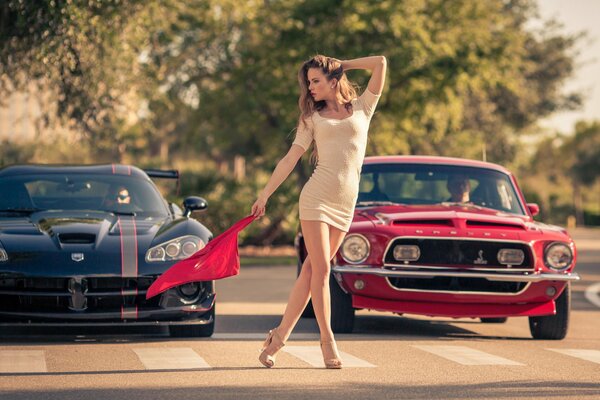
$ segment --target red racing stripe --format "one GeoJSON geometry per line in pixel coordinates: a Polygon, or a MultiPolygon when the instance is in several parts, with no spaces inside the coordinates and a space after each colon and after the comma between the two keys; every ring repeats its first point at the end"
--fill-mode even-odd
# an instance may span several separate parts
{"type": "MultiPolygon", "coordinates": [[[[122,217],[118,216],[117,221],[119,228],[121,251],[121,274],[122,278],[138,278],[138,255],[137,230],[135,221],[135,217],[122,217]]],[[[129,319],[138,318],[137,305],[131,306],[122,305],[121,310],[121,319],[129,319]]],[[[124,302],[127,296],[137,296],[138,291],[137,286],[133,295],[125,294],[122,287],[121,292],[124,302]]]]}

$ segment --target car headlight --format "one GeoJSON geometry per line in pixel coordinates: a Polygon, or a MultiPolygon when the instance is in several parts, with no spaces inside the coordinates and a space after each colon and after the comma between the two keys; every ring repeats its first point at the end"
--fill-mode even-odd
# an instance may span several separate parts
{"type": "Polygon", "coordinates": [[[506,265],[520,265],[524,262],[525,255],[523,251],[519,249],[500,249],[497,254],[497,258],[499,263],[506,265]]]}
{"type": "Polygon", "coordinates": [[[420,248],[416,245],[396,245],[393,250],[393,254],[394,258],[398,261],[402,261],[406,262],[413,261],[417,261],[420,257],[421,253],[420,252],[420,248]]]}
{"type": "Polygon", "coordinates": [[[345,261],[352,263],[359,263],[365,261],[369,255],[370,251],[370,246],[369,242],[363,235],[357,234],[349,234],[345,239],[341,247],[341,254],[345,261]]]}
{"type": "Polygon", "coordinates": [[[157,262],[181,260],[187,258],[203,248],[205,244],[199,237],[191,235],[182,236],[160,244],[149,249],[146,254],[146,262],[157,262]]]}
{"type": "Polygon", "coordinates": [[[573,255],[571,248],[567,244],[559,242],[554,242],[547,246],[545,250],[545,261],[547,266],[553,269],[558,270],[563,270],[568,268],[572,265],[573,255]]]}

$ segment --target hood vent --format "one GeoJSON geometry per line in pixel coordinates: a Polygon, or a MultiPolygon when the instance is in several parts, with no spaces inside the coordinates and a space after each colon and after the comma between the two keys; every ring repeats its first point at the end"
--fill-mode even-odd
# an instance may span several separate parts
{"type": "Polygon", "coordinates": [[[60,243],[67,244],[91,244],[95,242],[96,236],[95,234],[81,233],[62,233],[58,235],[60,243]]]}
{"type": "Polygon", "coordinates": [[[485,221],[467,220],[467,227],[476,228],[503,228],[523,230],[525,229],[524,226],[516,224],[505,223],[489,222],[485,221]]]}
{"type": "Polygon", "coordinates": [[[412,226],[416,225],[423,226],[451,227],[453,226],[452,222],[451,220],[443,219],[436,220],[434,219],[421,220],[417,219],[411,219],[407,220],[395,220],[392,225],[399,225],[412,226]]]}

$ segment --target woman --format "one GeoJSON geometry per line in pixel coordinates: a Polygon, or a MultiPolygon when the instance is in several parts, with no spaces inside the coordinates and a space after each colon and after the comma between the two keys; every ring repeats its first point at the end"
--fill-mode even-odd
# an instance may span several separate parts
{"type": "Polygon", "coordinates": [[[285,343],[311,297],[314,310],[320,331],[321,347],[326,368],[342,368],[342,362],[339,356],[330,323],[331,312],[329,282],[330,264],[351,224],[358,193],[359,178],[366,147],[369,124],[384,84],[387,60],[382,55],[343,61],[321,55],[317,55],[304,63],[298,74],[300,89],[299,105],[301,113],[294,142],[286,155],[280,160],[267,184],[252,207],[252,215],[259,217],[265,214],[265,206],[269,197],[288,176],[302,155],[314,141],[315,147],[311,158],[318,160],[315,170],[301,192],[299,200],[300,223],[308,254],[303,264],[301,272],[292,289],[287,306],[279,326],[270,330],[259,358],[260,362],[267,367],[273,367],[276,353],[285,343]],[[352,69],[365,69],[373,71],[367,88],[359,98],[344,72],[352,69]]]}

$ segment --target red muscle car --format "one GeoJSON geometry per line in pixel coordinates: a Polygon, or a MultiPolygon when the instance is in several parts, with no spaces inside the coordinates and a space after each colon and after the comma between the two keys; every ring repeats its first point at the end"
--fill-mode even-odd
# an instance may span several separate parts
{"type": "MultiPolygon", "coordinates": [[[[353,330],[356,309],[366,309],[430,316],[479,318],[484,322],[505,322],[507,317],[528,316],[532,336],[537,339],[563,339],[567,333],[570,309],[570,282],[580,278],[573,270],[576,262],[576,249],[573,241],[564,228],[533,221],[540,208],[535,204],[527,204],[514,176],[503,167],[490,163],[454,158],[410,156],[366,157],[361,172],[359,193],[352,225],[332,263],[331,293],[332,301],[332,327],[334,332],[348,333],[353,330]]],[[[300,231],[295,240],[300,268],[307,254],[300,231]]],[[[308,306],[304,316],[312,312],[308,306]]]]}

